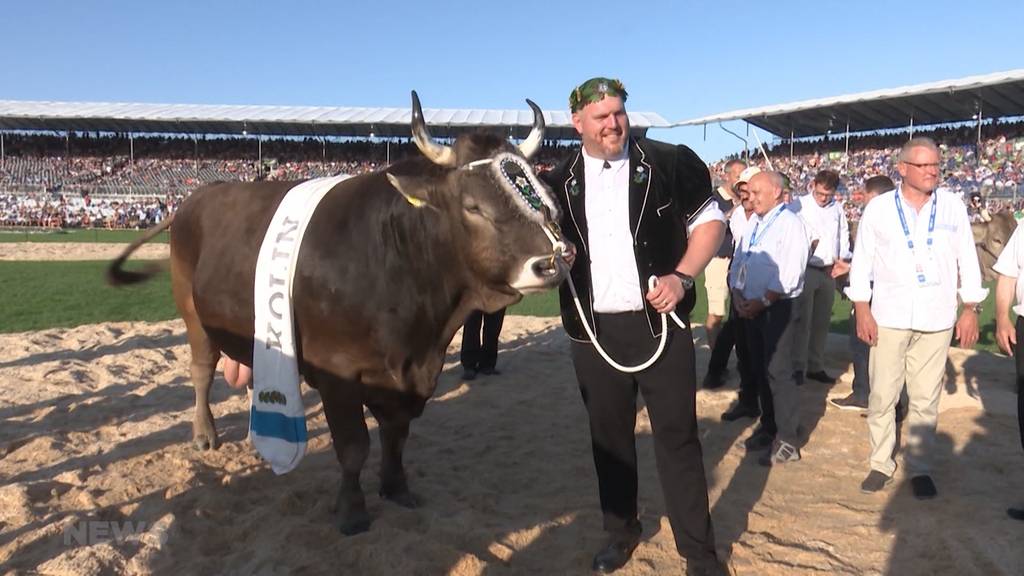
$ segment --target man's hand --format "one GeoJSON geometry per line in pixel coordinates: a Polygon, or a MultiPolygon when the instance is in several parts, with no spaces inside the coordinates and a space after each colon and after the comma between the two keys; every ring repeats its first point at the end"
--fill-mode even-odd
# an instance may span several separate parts
{"type": "Polygon", "coordinates": [[[965,304],[964,309],[957,322],[955,328],[956,337],[960,344],[960,348],[972,348],[978,339],[979,331],[977,314],[974,309],[972,304],[965,304]]]}
{"type": "Polygon", "coordinates": [[[751,319],[755,318],[767,308],[762,301],[757,299],[751,299],[749,300],[744,300],[741,306],[736,306],[739,312],[741,317],[747,319],[751,319]]]}
{"type": "Polygon", "coordinates": [[[848,274],[851,267],[850,263],[846,262],[842,260],[836,260],[833,265],[831,272],[831,277],[835,279],[848,274]]]}
{"type": "Polygon", "coordinates": [[[878,326],[870,310],[870,305],[866,303],[855,303],[856,309],[855,315],[858,338],[870,346],[876,346],[878,339],[878,326]]]}
{"type": "Polygon", "coordinates": [[[574,263],[576,256],[576,248],[574,244],[570,242],[566,241],[566,251],[561,254],[561,258],[567,265],[571,269],[574,263]]]}
{"type": "Polygon", "coordinates": [[[646,298],[650,304],[654,307],[657,312],[665,314],[672,312],[675,308],[678,302],[681,301],[685,294],[681,279],[673,274],[658,277],[654,288],[648,291],[646,298]]]}
{"type": "Polygon", "coordinates": [[[1016,344],[1016,331],[1014,326],[1007,318],[1003,318],[997,321],[996,332],[996,340],[999,347],[1009,356],[1014,356],[1014,351],[1016,344]]]}

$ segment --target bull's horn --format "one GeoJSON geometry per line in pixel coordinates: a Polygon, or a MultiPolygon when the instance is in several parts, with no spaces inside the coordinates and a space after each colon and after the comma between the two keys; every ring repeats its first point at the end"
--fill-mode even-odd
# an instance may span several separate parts
{"type": "Polygon", "coordinates": [[[519,144],[519,149],[525,158],[529,159],[538,151],[542,143],[545,129],[545,121],[541,110],[538,105],[529,99],[525,99],[533,111],[534,117],[534,124],[530,134],[523,142],[519,144]]]}
{"type": "Polygon", "coordinates": [[[431,137],[425,123],[420,102],[416,91],[412,91],[412,111],[411,130],[412,136],[418,148],[425,156],[438,165],[449,167],[455,167],[457,163],[456,154],[452,148],[438,143],[431,137]]]}

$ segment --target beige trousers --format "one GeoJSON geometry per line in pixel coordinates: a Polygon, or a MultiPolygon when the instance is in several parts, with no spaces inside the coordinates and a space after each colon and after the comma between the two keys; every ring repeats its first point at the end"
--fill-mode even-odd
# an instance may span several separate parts
{"type": "Polygon", "coordinates": [[[727,283],[727,278],[730,259],[714,257],[709,263],[704,272],[705,282],[708,304],[708,314],[722,317],[726,316],[729,291],[727,283]]]}
{"type": "Polygon", "coordinates": [[[909,476],[928,474],[930,470],[930,457],[935,439],[939,401],[953,328],[937,332],[926,332],[885,328],[878,326],[878,344],[870,349],[869,367],[871,387],[869,396],[868,421],[871,448],[870,467],[889,476],[894,474],[896,466],[893,456],[897,435],[895,408],[905,382],[909,398],[908,414],[905,422],[907,435],[904,459],[909,476]]]}

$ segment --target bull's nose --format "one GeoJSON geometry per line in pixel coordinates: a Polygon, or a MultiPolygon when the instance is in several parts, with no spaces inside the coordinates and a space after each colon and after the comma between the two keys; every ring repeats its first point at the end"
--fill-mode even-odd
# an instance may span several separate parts
{"type": "Polygon", "coordinates": [[[532,268],[534,273],[539,277],[544,278],[549,278],[558,274],[559,270],[554,257],[550,258],[545,258],[534,261],[532,268]]]}

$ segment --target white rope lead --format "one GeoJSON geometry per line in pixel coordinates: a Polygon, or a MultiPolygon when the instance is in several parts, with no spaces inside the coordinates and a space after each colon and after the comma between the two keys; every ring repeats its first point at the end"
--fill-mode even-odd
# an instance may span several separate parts
{"type": "MultiPolygon", "coordinates": [[[[566,277],[581,322],[592,343],[599,354],[610,366],[623,373],[634,373],[642,371],[648,368],[658,360],[663,352],[667,341],[668,326],[667,322],[669,315],[679,327],[685,330],[687,326],[676,314],[674,310],[667,314],[661,312],[661,323],[662,329],[658,347],[653,356],[645,362],[636,366],[624,366],[613,360],[601,346],[593,330],[587,320],[570,273],[566,277]]],[[[541,226],[551,242],[553,247],[553,258],[560,258],[567,248],[566,244],[562,241],[546,226],[541,226]]],[[[648,278],[649,290],[653,290],[657,284],[657,277],[653,275],[648,278]]]]}
{"type": "MultiPolygon", "coordinates": [[[[687,329],[687,325],[677,316],[674,310],[667,314],[661,312],[661,321],[662,331],[657,350],[652,357],[642,364],[635,366],[623,366],[610,357],[600,345],[596,336],[587,321],[574,284],[570,275],[567,278],[572,296],[582,324],[592,343],[599,354],[610,366],[623,373],[635,373],[647,369],[659,359],[666,345],[668,328],[667,320],[669,315],[681,329],[687,329]]],[[[653,275],[648,278],[649,290],[653,290],[657,283],[657,278],[653,275]]]]}

